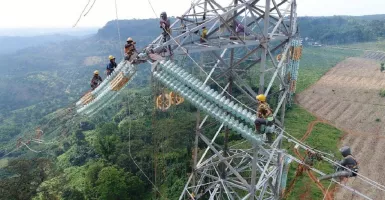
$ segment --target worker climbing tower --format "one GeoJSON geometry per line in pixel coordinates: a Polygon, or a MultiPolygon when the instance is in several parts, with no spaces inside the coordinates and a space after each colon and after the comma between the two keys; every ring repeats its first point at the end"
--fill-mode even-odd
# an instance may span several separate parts
{"type": "Polygon", "coordinates": [[[289,160],[281,149],[282,129],[274,129],[274,126],[284,127],[285,109],[295,91],[295,86],[298,75],[299,62],[301,55],[301,41],[297,32],[296,0],[230,0],[226,1],[206,0],[196,0],[183,15],[177,17],[171,26],[171,30],[166,40],[162,34],[144,49],[140,57],[154,61],[153,74],[164,86],[177,93],[200,110],[206,116],[197,115],[197,127],[192,132],[195,136],[193,162],[193,170],[181,194],[179,199],[278,199],[282,197],[286,181],[289,160]],[[267,144],[264,134],[255,134],[254,125],[257,103],[255,96],[263,93],[268,96],[268,101],[274,111],[275,125],[265,129],[265,134],[273,134],[274,141],[267,144]],[[229,146],[229,134],[238,134],[248,142],[241,146],[229,146]],[[218,130],[214,133],[205,133],[205,125],[209,117],[218,122],[218,130]],[[199,73],[194,73],[180,61],[188,59],[189,66],[198,69],[199,73]],[[198,148],[198,143],[206,144],[207,149],[203,150],[198,148]],[[161,55],[163,59],[154,59],[154,54],[161,55]],[[219,145],[218,138],[221,138],[223,144],[219,145]]]}

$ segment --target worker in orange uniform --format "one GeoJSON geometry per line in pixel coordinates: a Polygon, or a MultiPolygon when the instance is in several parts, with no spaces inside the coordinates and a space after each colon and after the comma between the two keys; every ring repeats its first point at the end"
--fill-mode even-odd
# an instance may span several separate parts
{"type": "Polygon", "coordinates": [[[138,54],[138,53],[135,46],[136,43],[130,36],[127,40],[127,42],[124,49],[125,55],[125,60],[130,61],[131,61],[132,56],[134,53],[138,54]]]}

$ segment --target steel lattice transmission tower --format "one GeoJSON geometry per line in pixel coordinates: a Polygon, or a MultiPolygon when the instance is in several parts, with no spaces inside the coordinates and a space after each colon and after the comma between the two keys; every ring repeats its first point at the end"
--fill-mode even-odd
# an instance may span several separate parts
{"type": "MultiPolygon", "coordinates": [[[[295,83],[298,71],[298,63],[301,52],[301,42],[298,37],[296,19],[297,0],[196,0],[183,15],[177,17],[171,28],[171,37],[160,36],[152,43],[148,47],[151,51],[169,58],[175,62],[179,59],[179,67],[186,56],[190,66],[198,67],[201,71],[200,78],[204,85],[216,85],[217,91],[234,100],[243,99],[238,102],[248,108],[256,108],[255,96],[262,93],[271,96],[277,126],[283,127],[286,107],[295,91],[295,83]],[[168,50],[172,48],[172,56],[168,50]]],[[[231,129],[224,123],[220,123],[219,128],[213,138],[209,138],[202,130],[209,115],[201,118],[198,113],[195,134],[194,161],[193,172],[189,178],[179,199],[279,199],[285,187],[287,168],[287,160],[281,153],[281,133],[277,132],[273,143],[253,143],[245,148],[228,147],[228,139],[231,129]],[[216,140],[220,134],[224,134],[224,146],[217,145],[216,140]],[[204,143],[208,148],[200,153],[198,143],[204,143]]],[[[157,76],[166,79],[161,75],[157,76]]]]}

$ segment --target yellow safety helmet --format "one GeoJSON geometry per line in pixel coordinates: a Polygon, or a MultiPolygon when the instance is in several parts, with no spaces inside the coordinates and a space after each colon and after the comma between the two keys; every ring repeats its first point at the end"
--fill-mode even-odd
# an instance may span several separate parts
{"type": "Polygon", "coordinates": [[[96,69],[94,72],[95,75],[98,75],[99,73],[98,69],[97,71],[96,69]]]}
{"type": "Polygon", "coordinates": [[[131,42],[130,41],[132,42],[133,40],[130,36],[128,39],[127,37],[127,42],[131,42]]]}
{"type": "Polygon", "coordinates": [[[256,96],[256,99],[260,101],[265,102],[266,100],[266,96],[262,94],[260,94],[256,96]]]}
{"type": "Polygon", "coordinates": [[[115,59],[115,57],[111,55],[109,56],[109,60],[115,59]]]}

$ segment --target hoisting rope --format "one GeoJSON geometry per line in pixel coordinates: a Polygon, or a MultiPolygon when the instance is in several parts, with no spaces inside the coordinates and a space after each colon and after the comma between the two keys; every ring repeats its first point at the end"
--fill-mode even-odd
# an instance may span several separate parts
{"type": "Polygon", "coordinates": [[[326,198],[327,195],[328,197],[328,192],[333,182],[332,180],[331,180],[329,185],[324,195],[323,200],[327,199],[326,198]]]}
{"type": "MultiPolygon", "coordinates": [[[[118,33],[118,42],[120,46],[122,46],[121,43],[121,36],[119,22],[118,14],[117,1],[115,0],[115,7],[116,21],[118,33]]],[[[121,51],[122,58],[124,58],[124,53],[122,48],[120,48],[120,53],[121,51]]]]}
{"type": "Polygon", "coordinates": [[[152,185],[154,188],[159,194],[163,199],[164,197],[161,193],[157,187],[150,179],[146,174],[136,162],[132,155],[131,150],[131,133],[132,121],[130,107],[131,107],[129,101],[130,100],[126,100],[128,101],[128,107],[129,123],[129,155],[131,159],[136,166],[140,171],[152,185]]]}
{"type": "Polygon", "coordinates": [[[91,0],[88,0],[87,4],[86,5],[80,15],[76,22],[73,26],[73,28],[76,27],[80,20],[82,16],[84,16],[84,17],[90,12],[94,5],[96,1],[97,0],[94,0],[92,4],[88,10],[84,15],[83,14],[88,6],[91,0]]]}
{"type": "Polygon", "coordinates": [[[76,26],[80,20],[83,14],[88,6],[90,2],[90,0],[88,0],[87,4],[86,5],[81,13],[79,17],[73,26],[73,28],[76,27],[76,26]]]}
{"type": "Polygon", "coordinates": [[[93,4],[91,6],[88,11],[84,14],[84,17],[90,12],[94,5],[96,1],[97,0],[94,0],[93,4]]]}
{"type": "Polygon", "coordinates": [[[155,11],[150,1],[151,0],[148,0],[148,2],[152,10],[156,17],[157,19],[158,17],[158,16],[155,11]]]}

